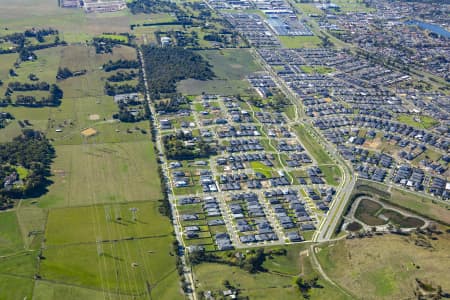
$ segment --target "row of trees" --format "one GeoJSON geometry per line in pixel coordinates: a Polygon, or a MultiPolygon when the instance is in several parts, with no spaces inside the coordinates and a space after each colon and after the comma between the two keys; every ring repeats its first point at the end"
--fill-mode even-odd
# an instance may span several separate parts
{"type": "MultiPolygon", "coordinates": [[[[18,106],[36,107],[51,106],[59,106],[63,97],[63,91],[56,84],[52,84],[49,89],[50,96],[46,97],[42,97],[41,99],[37,99],[35,96],[23,95],[18,95],[14,104],[18,106]]],[[[6,102],[12,103],[9,95],[2,100],[6,102]]]]}
{"type": "Polygon", "coordinates": [[[179,13],[180,10],[176,3],[171,1],[165,0],[134,0],[127,3],[128,7],[133,14],[146,13],[144,14],[163,13],[179,13]]]}
{"type": "Polygon", "coordinates": [[[134,86],[129,84],[121,84],[123,85],[115,84],[111,84],[107,82],[106,81],[104,89],[105,93],[109,96],[114,96],[120,94],[124,94],[135,93],[139,90],[138,86],[134,86]]]}
{"type": "Polygon", "coordinates": [[[19,82],[15,81],[17,82],[10,82],[8,85],[8,89],[12,90],[13,91],[32,91],[37,90],[46,91],[50,90],[50,84],[44,81],[35,83],[23,83],[19,82]]]}
{"type": "Polygon", "coordinates": [[[111,37],[94,37],[92,41],[92,45],[95,47],[96,51],[97,54],[106,53],[111,53],[113,52],[113,48],[119,45],[126,45],[131,46],[131,40],[135,37],[127,33],[121,34],[123,33],[119,34],[113,33],[113,35],[118,35],[126,37],[124,38],[126,39],[122,39],[111,37]]]}
{"type": "Polygon", "coordinates": [[[63,80],[72,77],[81,76],[87,73],[87,70],[85,69],[77,71],[73,71],[66,67],[64,68],[59,67],[58,70],[56,77],[57,80],[63,80]]]}
{"type": "Polygon", "coordinates": [[[126,60],[120,59],[116,61],[109,60],[106,64],[103,65],[103,69],[105,72],[109,72],[114,71],[120,69],[135,69],[140,67],[139,61],[135,60],[126,60]]]}
{"type": "Polygon", "coordinates": [[[137,74],[134,70],[129,71],[131,72],[119,71],[115,74],[112,75],[107,78],[108,81],[113,82],[120,82],[125,81],[132,80],[138,76],[138,72],[137,74]]]}

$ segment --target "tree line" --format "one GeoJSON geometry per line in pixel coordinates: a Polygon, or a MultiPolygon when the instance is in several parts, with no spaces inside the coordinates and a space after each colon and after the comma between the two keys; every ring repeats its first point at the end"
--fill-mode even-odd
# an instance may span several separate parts
{"type": "Polygon", "coordinates": [[[56,77],[57,80],[62,80],[73,77],[81,76],[87,73],[87,71],[86,69],[75,71],[73,71],[66,67],[64,68],[59,67],[58,70],[56,77]]]}
{"type": "Polygon", "coordinates": [[[106,64],[103,65],[103,69],[105,72],[109,72],[114,71],[120,69],[135,69],[140,67],[139,61],[135,60],[126,60],[120,59],[116,61],[109,60],[106,64]]]}

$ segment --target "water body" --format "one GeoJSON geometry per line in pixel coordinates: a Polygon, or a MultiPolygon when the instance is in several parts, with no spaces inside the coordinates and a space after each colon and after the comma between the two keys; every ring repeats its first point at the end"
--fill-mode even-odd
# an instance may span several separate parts
{"type": "Polygon", "coordinates": [[[411,20],[406,22],[407,25],[415,25],[422,29],[430,31],[436,34],[446,38],[450,38],[450,32],[441,27],[437,25],[432,24],[416,20],[411,20]]]}

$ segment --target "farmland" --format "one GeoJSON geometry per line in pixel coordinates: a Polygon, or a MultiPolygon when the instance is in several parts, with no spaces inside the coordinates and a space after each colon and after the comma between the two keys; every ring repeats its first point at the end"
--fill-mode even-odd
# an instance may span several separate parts
{"type": "MultiPolygon", "coordinates": [[[[3,95],[10,81],[29,82],[29,75],[34,74],[39,80],[60,86],[64,93],[61,105],[54,107],[38,107],[8,106],[2,109],[15,117],[1,133],[0,142],[5,142],[20,134],[24,126],[44,132],[53,145],[56,153],[50,172],[48,190],[40,197],[21,200],[15,209],[0,214],[0,255],[1,299],[33,298],[38,299],[104,299],[105,295],[112,299],[149,299],[147,297],[181,299],[179,280],[172,243],[174,239],[169,219],[160,213],[162,195],[153,145],[150,141],[148,122],[123,123],[112,117],[119,109],[111,96],[105,95],[104,88],[106,78],[117,72],[104,72],[101,66],[111,60],[134,60],[138,57],[134,48],[123,46],[115,47],[111,54],[98,54],[94,47],[81,43],[36,50],[37,59],[23,62],[17,67],[13,67],[17,54],[0,55],[0,78],[3,82],[0,91],[3,95]],[[63,79],[55,78],[59,68],[81,71],[82,75],[63,79]],[[87,128],[96,133],[86,138],[80,133],[87,128]],[[10,68],[15,68],[15,78],[7,74],[10,68]],[[41,280],[34,280],[35,274],[41,280]]],[[[49,19],[48,26],[57,25],[61,37],[70,42],[84,42],[91,37],[117,29],[127,31],[131,15],[120,12],[95,18],[75,10],[61,10],[51,1],[42,1],[33,18],[8,19],[9,32],[22,30],[28,23],[35,24],[45,16],[49,19]],[[81,20],[81,26],[72,26],[81,20]]],[[[25,13],[10,2],[7,9],[9,13],[25,13]]],[[[36,96],[46,96],[44,92],[22,92],[36,96]]],[[[18,167],[19,173],[25,178],[27,171],[18,167]]],[[[126,82],[136,86],[137,78],[126,82]]],[[[2,20],[6,10],[1,10],[2,20]]],[[[133,16],[135,22],[140,16],[133,16]]]]}
{"type": "Polygon", "coordinates": [[[37,200],[39,206],[46,207],[76,206],[103,203],[115,203],[131,201],[161,200],[161,192],[157,178],[155,156],[150,142],[143,142],[84,145],[57,146],[56,150],[58,154],[53,165],[53,174],[51,178],[54,182],[46,195],[37,200]],[[133,161],[129,158],[133,152],[133,161]],[[142,168],[141,165],[147,165],[147,168],[142,168]]]}

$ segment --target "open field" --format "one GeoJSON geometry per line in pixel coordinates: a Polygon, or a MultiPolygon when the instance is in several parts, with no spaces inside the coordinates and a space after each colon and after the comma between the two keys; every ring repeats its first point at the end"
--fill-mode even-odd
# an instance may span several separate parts
{"type": "Polygon", "coordinates": [[[0,34],[5,34],[35,27],[39,24],[45,24],[42,26],[55,28],[61,31],[61,38],[71,43],[81,42],[106,32],[130,32],[130,24],[143,23],[149,21],[149,16],[145,15],[133,15],[127,10],[117,12],[100,14],[86,14],[80,9],[63,9],[58,7],[57,1],[49,0],[2,0],[2,9],[0,12],[0,18],[2,21],[2,28],[0,28],[0,34]],[[23,9],[25,8],[33,7],[33,9],[23,9]]]}
{"type": "Polygon", "coordinates": [[[23,250],[23,244],[20,230],[16,215],[14,211],[9,212],[4,212],[0,213],[0,255],[11,254],[23,250]]]}
{"type": "Polygon", "coordinates": [[[438,120],[435,119],[429,116],[421,115],[420,116],[410,115],[403,114],[398,116],[397,120],[401,122],[402,123],[415,127],[423,129],[427,129],[435,126],[439,124],[438,120]]]}
{"type": "MultiPolygon", "coordinates": [[[[203,263],[194,267],[195,278],[198,279],[197,291],[211,290],[215,294],[227,289],[223,285],[223,280],[228,280],[232,286],[240,289],[240,295],[244,297],[247,296],[251,299],[304,299],[301,295],[295,283],[295,279],[299,274],[307,278],[312,278],[318,274],[311,264],[310,257],[305,250],[308,247],[304,245],[293,245],[284,247],[287,251],[286,256],[282,255],[280,256],[276,255],[266,259],[262,266],[268,271],[251,274],[237,267],[213,263],[203,263]]],[[[319,284],[323,288],[315,288],[310,291],[311,299],[348,299],[344,294],[324,280],[319,276],[319,284]]]]}
{"type": "Polygon", "coordinates": [[[312,74],[316,73],[321,74],[325,74],[330,73],[335,71],[335,69],[330,67],[324,66],[313,66],[303,65],[300,67],[302,71],[308,74],[312,74]]]}
{"type": "Polygon", "coordinates": [[[321,40],[316,36],[277,36],[280,41],[283,47],[288,48],[315,48],[320,46],[321,42],[321,40]]]}
{"type": "Polygon", "coordinates": [[[253,93],[253,90],[245,79],[246,76],[254,72],[261,71],[260,66],[256,64],[250,52],[245,49],[229,49],[225,50],[206,50],[197,52],[200,54],[213,66],[213,70],[216,76],[213,80],[203,81],[189,79],[183,81],[178,84],[178,91],[191,95],[199,95],[203,92],[215,94],[232,95],[240,93],[243,94],[253,93]]]}
{"type": "Polygon", "coordinates": [[[314,4],[306,3],[295,3],[295,7],[301,12],[308,15],[312,14],[317,15],[323,15],[324,13],[321,9],[317,8],[314,4]]]}
{"type": "Polygon", "coordinates": [[[32,277],[28,278],[20,277],[5,275],[0,275],[0,286],[1,296],[0,294],[1,299],[32,299],[34,281],[33,281],[32,277]]]}
{"type": "Polygon", "coordinates": [[[92,127],[100,133],[95,138],[96,143],[146,140],[148,138],[148,134],[142,132],[139,128],[148,128],[147,122],[129,123],[121,123],[112,119],[112,115],[118,111],[117,105],[113,101],[112,97],[104,95],[103,89],[105,78],[110,75],[99,69],[107,60],[126,59],[136,59],[136,51],[132,48],[123,46],[114,49],[114,54],[96,54],[94,48],[85,46],[67,46],[47,49],[36,51],[38,57],[37,61],[23,63],[17,71],[19,78],[9,78],[7,71],[12,65],[15,60],[14,56],[0,55],[0,65],[5,67],[0,73],[0,79],[6,83],[0,89],[3,94],[8,82],[20,79],[25,82],[29,82],[27,78],[28,74],[33,73],[42,80],[52,83],[56,82],[56,73],[58,67],[69,67],[72,71],[87,69],[87,74],[57,82],[65,92],[60,107],[51,107],[33,108],[8,106],[2,110],[12,113],[16,120],[2,130],[0,142],[9,140],[20,133],[19,120],[29,120],[33,128],[44,132],[56,145],[73,144],[80,144],[84,142],[81,132],[84,128],[92,127]],[[99,120],[91,120],[90,115],[99,115],[99,120]],[[56,128],[62,131],[56,133],[56,128]]]}
{"type": "Polygon", "coordinates": [[[94,144],[61,146],[56,147],[57,156],[52,166],[52,178],[53,183],[49,188],[48,193],[36,200],[41,207],[54,207],[88,205],[103,203],[114,203],[134,201],[155,200],[161,200],[161,191],[154,151],[151,142],[135,142],[131,143],[94,144]]]}
{"type": "Polygon", "coordinates": [[[111,242],[99,244],[94,243],[67,245],[60,247],[48,247],[43,253],[46,259],[41,264],[41,276],[45,279],[54,280],[58,282],[67,283],[84,286],[89,288],[104,289],[111,292],[138,295],[148,295],[148,283],[153,287],[157,287],[159,282],[176,271],[175,264],[175,258],[171,252],[171,242],[174,237],[138,239],[116,242],[111,242]]]}
{"type": "Polygon", "coordinates": [[[271,178],[272,176],[272,168],[265,165],[261,162],[257,161],[251,161],[250,164],[251,168],[256,172],[263,174],[266,178],[271,178]]]}
{"type": "Polygon", "coordinates": [[[159,213],[158,208],[159,202],[141,202],[128,204],[106,205],[93,206],[70,208],[52,209],[49,214],[46,231],[46,245],[58,245],[62,244],[94,242],[98,240],[120,240],[134,237],[136,238],[143,237],[166,236],[171,234],[171,228],[167,218],[159,213]],[[137,208],[136,221],[133,218],[132,208],[137,208]]]}
{"type": "MultiPolygon", "coordinates": [[[[33,294],[33,299],[37,300],[60,299],[75,300],[80,299],[84,299],[101,300],[105,299],[105,295],[103,291],[98,289],[92,289],[84,288],[76,286],[64,284],[53,283],[40,280],[42,281],[36,281],[33,294]]],[[[121,299],[128,300],[134,299],[132,296],[115,294],[112,292],[107,293],[108,299],[115,300],[121,299]]],[[[142,298],[136,298],[139,299],[144,299],[142,298]]]]}
{"type": "Polygon", "coordinates": [[[335,0],[333,3],[339,6],[342,13],[351,12],[369,12],[373,11],[373,9],[365,5],[363,0],[335,0]]]}
{"type": "Polygon", "coordinates": [[[327,165],[325,166],[320,166],[320,168],[324,176],[324,178],[327,183],[327,184],[336,186],[339,184],[342,175],[340,170],[338,166],[334,165],[327,165]]]}
{"type": "Polygon", "coordinates": [[[18,223],[21,230],[22,238],[24,242],[26,248],[36,249],[40,247],[40,242],[42,238],[44,232],[47,219],[48,210],[44,209],[34,206],[26,206],[24,205],[19,207],[16,211],[18,223]]]}
{"type": "Polygon", "coordinates": [[[434,286],[441,285],[444,291],[448,291],[450,287],[448,248],[450,244],[450,234],[443,234],[435,241],[427,239],[433,248],[421,247],[415,244],[418,237],[414,235],[410,237],[391,235],[369,239],[353,240],[343,240],[322,248],[318,255],[321,264],[327,274],[337,283],[349,290],[358,297],[364,297],[364,299],[399,299],[414,298],[415,278],[432,282],[434,286]]]}

